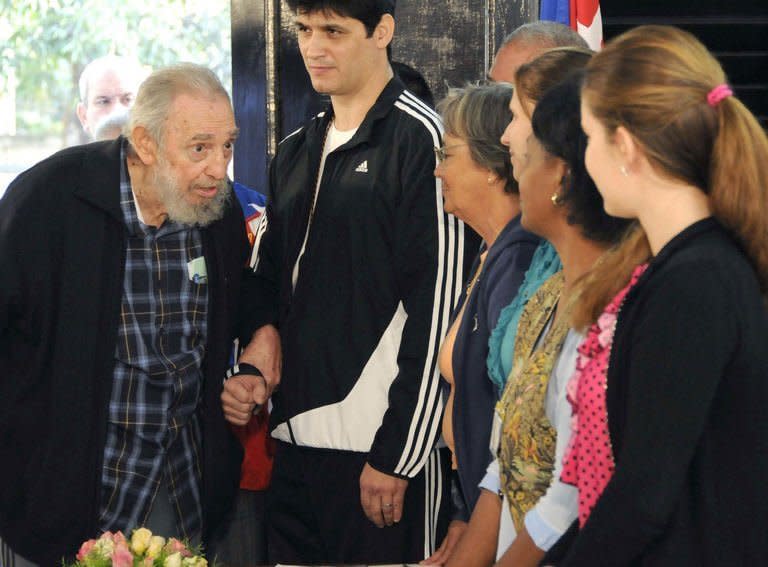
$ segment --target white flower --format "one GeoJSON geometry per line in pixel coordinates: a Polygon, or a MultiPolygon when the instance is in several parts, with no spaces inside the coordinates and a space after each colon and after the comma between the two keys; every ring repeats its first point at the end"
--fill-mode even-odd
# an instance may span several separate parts
{"type": "Polygon", "coordinates": [[[182,567],[182,556],[180,552],[176,552],[165,558],[163,565],[165,567],[182,567]]]}
{"type": "Polygon", "coordinates": [[[93,548],[93,551],[96,553],[98,557],[107,558],[111,558],[114,551],[114,542],[110,539],[102,536],[96,543],[93,548]]]}
{"type": "Polygon", "coordinates": [[[152,536],[148,546],[146,552],[147,557],[155,558],[159,555],[165,545],[166,542],[164,538],[160,536],[152,536]]]}
{"type": "Polygon", "coordinates": [[[146,551],[153,536],[151,531],[144,527],[134,530],[130,542],[130,547],[133,552],[138,555],[142,555],[146,551]]]}
{"type": "Polygon", "coordinates": [[[198,556],[184,558],[182,562],[182,567],[207,567],[208,564],[206,559],[202,557],[198,556]]]}

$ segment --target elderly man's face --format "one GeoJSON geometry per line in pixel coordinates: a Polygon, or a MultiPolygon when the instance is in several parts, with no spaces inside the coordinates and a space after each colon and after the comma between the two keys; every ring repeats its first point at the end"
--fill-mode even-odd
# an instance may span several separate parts
{"type": "Polygon", "coordinates": [[[77,113],[84,130],[93,138],[97,138],[97,133],[103,123],[114,117],[117,122],[117,117],[126,118],[128,109],[132,106],[139,83],[139,79],[133,73],[127,74],[115,69],[106,69],[90,77],[87,92],[87,99],[83,105],[82,101],[78,106],[77,113]]]}
{"type": "Polygon", "coordinates": [[[222,96],[211,98],[183,93],[177,96],[171,107],[166,123],[164,140],[157,153],[157,160],[153,170],[154,184],[171,220],[188,224],[205,225],[221,217],[229,195],[227,183],[227,168],[232,158],[234,143],[238,133],[231,105],[228,99],[222,96]]]}

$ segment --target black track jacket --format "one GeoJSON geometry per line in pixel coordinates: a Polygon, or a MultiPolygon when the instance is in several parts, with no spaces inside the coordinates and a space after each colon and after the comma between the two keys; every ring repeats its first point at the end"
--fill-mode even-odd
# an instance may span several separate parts
{"type": "Polygon", "coordinates": [[[444,210],[440,184],[433,174],[435,163],[433,147],[442,145],[442,126],[437,115],[404,88],[398,79],[391,79],[351,140],[327,156],[307,244],[294,291],[290,276],[305,237],[324,141],[334,111],[330,108],[282,141],[271,166],[269,204],[257,235],[255,269],[261,291],[249,301],[256,324],[274,323],[279,327],[283,345],[283,378],[273,399],[272,434],[276,438],[304,446],[369,453],[369,464],[380,471],[408,478],[419,473],[439,434],[442,409],[437,354],[463,281],[464,225],[444,210]]]}

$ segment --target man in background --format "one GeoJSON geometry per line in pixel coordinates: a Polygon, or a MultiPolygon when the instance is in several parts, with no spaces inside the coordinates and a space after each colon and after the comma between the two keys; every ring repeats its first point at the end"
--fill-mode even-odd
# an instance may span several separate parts
{"type": "Polygon", "coordinates": [[[408,90],[433,110],[435,106],[435,102],[433,94],[428,84],[423,76],[419,71],[407,64],[396,61],[391,61],[390,63],[394,73],[403,83],[408,90]]]}
{"type": "Polygon", "coordinates": [[[127,123],[129,110],[133,103],[140,84],[147,75],[147,71],[134,59],[112,55],[108,55],[93,60],[84,68],[79,80],[80,101],[76,109],[77,116],[85,133],[91,141],[114,139],[119,135],[123,127],[127,123]]]}
{"type": "Polygon", "coordinates": [[[560,23],[548,21],[535,21],[523,25],[517,28],[505,37],[495,56],[494,61],[488,73],[488,79],[495,82],[501,82],[514,83],[514,74],[521,65],[535,58],[545,50],[557,47],[581,47],[585,49],[589,49],[587,42],[575,31],[560,23]]]}

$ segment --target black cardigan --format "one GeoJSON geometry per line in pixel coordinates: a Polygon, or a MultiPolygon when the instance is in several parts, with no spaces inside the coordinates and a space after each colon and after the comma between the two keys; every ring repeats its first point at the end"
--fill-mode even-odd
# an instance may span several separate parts
{"type": "MultiPolygon", "coordinates": [[[[489,250],[481,273],[469,298],[463,293],[451,317],[452,323],[467,301],[463,317],[456,335],[452,356],[455,390],[452,424],[458,468],[459,485],[456,489],[463,498],[458,503],[454,498],[454,505],[461,504],[454,512],[453,518],[468,521],[480,495],[479,485],[493,456],[489,447],[494,408],[498,398],[495,387],[488,376],[486,363],[489,337],[497,324],[500,312],[516,295],[540,240],[537,236],[523,229],[518,215],[507,224],[489,250]]],[[[479,260],[479,254],[469,274],[469,279],[475,273],[479,260]]]]}
{"type": "Polygon", "coordinates": [[[666,245],[628,296],[620,312],[608,373],[607,410],[617,469],[583,529],[573,543],[562,566],[656,565],[663,566],[768,565],[768,326],[768,317],[753,269],[737,244],[717,221],[708,218],[689,227],[666,245]]]}
{"type": "MultiPolygon", "coordinates": [[[[96,536],[101,472],[106,430],[106,409],[110,397],[125,258],[125,228],[119,202],[120,144],[115,140],[71,148],[58,153],[17,177],[0,202],[0,536],[18,553],[41,565],[57,565],[63,555],[73,556],[83,540],[96,536]]],[[[247,249],[242,213],[234,198],[223,219],[201,230],[209,277],[209,321],[201,406],[204,527],[209,533],[226,511],[237,488],[242,451],[225,424],[219,399],[233,335],[235,311],[247,249]]]]}

